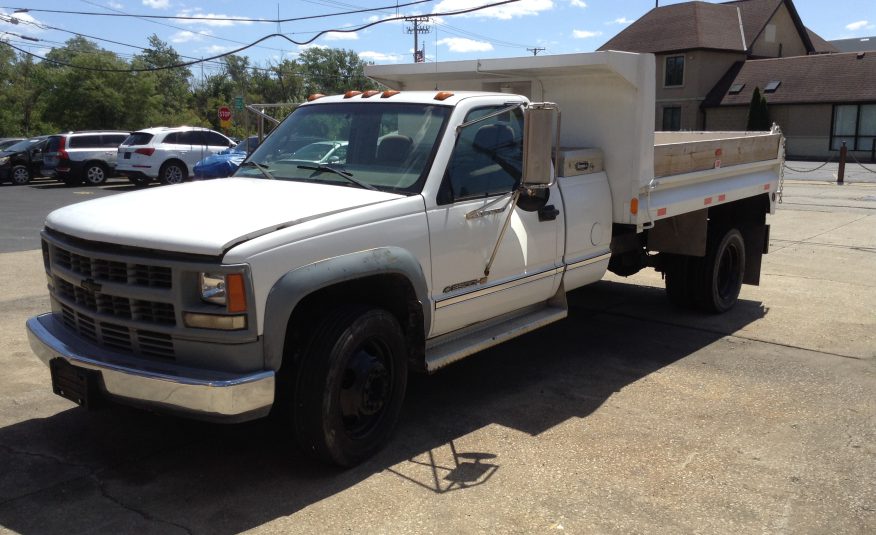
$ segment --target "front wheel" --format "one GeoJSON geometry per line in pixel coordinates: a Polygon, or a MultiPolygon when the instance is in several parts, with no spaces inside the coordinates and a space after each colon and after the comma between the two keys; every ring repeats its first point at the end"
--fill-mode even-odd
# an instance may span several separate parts
{"type": "Polygon", "coordinates": [[[10,174],[13,184],[18,185],[25,185],[29,183],[31,179],[31,175],[29,170],[26,166],[22,165],[15,165],[12,169],[10,174]]]}
{"type": "Polygon", "coordinates": [[[353,466],[374,454],[387,442],[399,418],[407,384],[407,353],[402,330],[396,318],[386,310],[355,306],[347,306],[333,311],[323,319],[314,333],[300,363],[293,395],[292,417],[297,440],[305,451],[323,460],[345,467],[353,466]]]}

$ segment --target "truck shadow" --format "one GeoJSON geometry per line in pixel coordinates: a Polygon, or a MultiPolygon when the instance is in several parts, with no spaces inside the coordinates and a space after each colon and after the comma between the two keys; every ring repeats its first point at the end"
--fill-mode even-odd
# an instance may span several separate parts
{"type": "Polygon", "coordinates": [[[588,417],[620,389],[707,346],[767,314],[760,302],[742,301],[730,314],[705,319],[673,310],[660,289],[612,282],[602,282],[570,294],[570,318],[482,353],[431,376],[412,376],[401,423],[390,445],[365,464],[344,472],[315,462],[296,450],[293,440],[269,420],[225,427],[119,408],[91,413],[72,408],[47,418],[27,420],[0,429],[0,525],[19,533],[65,533],[85,531],[145,531],[211,533],[235,533],[257,527],[343,492],[375,474],[397,478],[413,492],[448,493],[491,483],[491,479],[515,453],[467,447],[466,435],[490,425],[535,436],[571,419],[588,417]],[[636,318],[624,308],[634,303],[660,321],[636,318]]]}

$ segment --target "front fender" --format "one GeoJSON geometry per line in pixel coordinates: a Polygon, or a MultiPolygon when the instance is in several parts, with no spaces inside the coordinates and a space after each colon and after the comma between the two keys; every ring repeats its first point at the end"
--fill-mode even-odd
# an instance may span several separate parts
{"type": "Polygon", "coordinates": [[[431,325],[431,306],[425,276],[418,260],[408,251],[399,247],[381,247],[348,254],[323,260],[297,268],[287,273],[274,284],[267,297],[264,319],[264,356],[266,369],[279,370],[282,361],[287,327],[291,314],[301,300],[316,291],[336,284],[375,275],[396,274],[404,276],[410,282],[423,309],[424,333],[428,333],[431,325]]]}

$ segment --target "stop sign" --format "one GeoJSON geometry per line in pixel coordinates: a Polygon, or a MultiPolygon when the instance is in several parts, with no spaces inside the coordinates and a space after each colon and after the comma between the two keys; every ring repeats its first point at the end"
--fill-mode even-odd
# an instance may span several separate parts
{"type": "Polygon", "coordinates": [[[232,113],[229,107],[223,106],[218,109],[218,116],[221,121],[231,121],[232,113]]]}

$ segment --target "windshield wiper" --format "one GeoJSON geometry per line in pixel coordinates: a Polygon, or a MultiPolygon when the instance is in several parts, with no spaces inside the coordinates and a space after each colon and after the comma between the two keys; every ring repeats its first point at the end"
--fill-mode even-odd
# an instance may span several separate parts
{"type": "Polygon", "coordinates": [[[254,167],[260,171],[266,178],[274,180],[275,178],[268,170],[268,166],[263,165],[253,161],[248,161],[242,163],[239,167],[254,167]]]}
{"type": "Polygon", "coordinates": [[[354,178],[353,175],[345,171],[340,170],[325,164],[320,164],[316,165],[298,165],[298,169],[303,169],[334,173],[346,179],[350,182],[363,188],[375,191],[379,191],[377,188],[354,178]]]}

